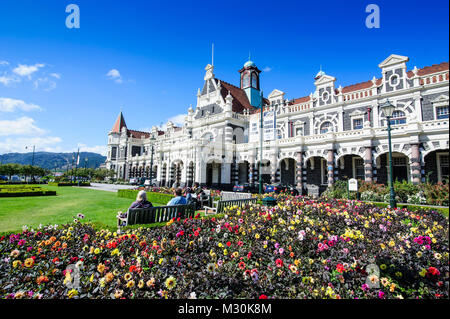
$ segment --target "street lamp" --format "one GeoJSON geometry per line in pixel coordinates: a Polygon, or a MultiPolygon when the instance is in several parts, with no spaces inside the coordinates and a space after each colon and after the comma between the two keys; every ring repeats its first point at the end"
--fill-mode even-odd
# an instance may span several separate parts
{"type": "Polygon", "coordinates": [[[395,106],[387,99],[384,103],[380,105],[380,109],[382,110],[387,120],[388,141],[389,149],[389,172],[390,194],[390,204],[391,208],[396,208],[396,204],[394,187],[393,178],[392,152],[391,139],[391,118],[395,109],[395,106]]]}
{"type": "Polygon", "coordinates": [[[259,174],[258,172],[259,178],[259,194],[262,194],[263,192],[262,172],[261,170],[262,166],[263,152],[263,120],[264,122],[263,116],[264,118],[263,111],[264,113],[263,106],[263,93],[261,90],[260,109],[261,113],[260,124],[260,159],[258,168],[259,170],[259,174]]]}
{"type": "Polygon", "coordinates": [[[150,175],[150,187],[153,187],[153,164],[154,146],[154,142],[156,139],[152,136],[150,137],[151,145],[151,152],[150,175]]]}

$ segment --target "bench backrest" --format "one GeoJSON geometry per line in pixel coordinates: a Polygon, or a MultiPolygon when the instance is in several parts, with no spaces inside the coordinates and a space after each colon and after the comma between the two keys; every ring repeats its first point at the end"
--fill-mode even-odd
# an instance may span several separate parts
{"type": "Polygon", "coordinates": [[[220,200],[226,201],[229,200],[244,199],[248,199],[252,197],[252,194],[250,193],[244,193],[230,192],[222,191],[220,200]]]}
{"type": "Polygon", "coordinates": [[[251,203],[255,203],[257,202],[257,198],[255,197],[256,198],[239,199],[222,201],[222,200],[219,201],[217,207],[217,213],[219,213],[223,212],[224,208],[227,207],[232,206],[236,206],[240,207],[245,206],[251,203]]]}
{"type": "Polygon", "coordinates": [[[164,206],[154,207],[143,209],[129,209],[127,219],[127,225],[146,224],[162,222],[166,222],[173,218],[177,218],[179,217],[183,219],[186,218],[194,217],[195,209],[193,205],[177,205],[173,206],[164,206]]]}

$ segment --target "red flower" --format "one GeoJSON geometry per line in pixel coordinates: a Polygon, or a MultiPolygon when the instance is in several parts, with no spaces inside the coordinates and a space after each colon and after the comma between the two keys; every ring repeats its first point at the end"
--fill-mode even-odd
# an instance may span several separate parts
{"type": "Polygon", "coordinates": [[[228,241],[226,244],[229,248],[231,246],[231,242],[228,241]]]}
{"type": "Polygon", "coordinates": [[[131,265],[133,266],[130,266],[129,271],[131,273],[135,271],[137,271],[137,267],[135,265],[131,265]]]}
{"type": "Polygon", "coordinates": [[[343,273],[345,270],[344,266],[341,264],[337,264],[336,269],[339,273],[343,273]]]}
{"type": "Polygon", "coordinates": [[[245,270],[246,266],[244,262],[240,262],[238,265],[239,269],[243,270],[244,268],[245,270]]]}
{"type": "Polygon", "coordinates": [[[266,295],[262,294],[259,296],[259,299],[268,299],[268,297],[266,295]]]}
{"type": "Polygon", "coordinates": [[[283,267],[283,261],[280,259],[276,259],[276,266],[279,268],[283,267]]]}
{"type": "Polygon", "coordinates": [[[434,267],[429,267],[428,269],[428,273],[432,275],[438,275],[436,276],[440,275],[440,273],[438,269],[434,267]]]}
{"type": "Polygon", "coordinates": [[[195,231],[194,234],[194,236],[199,236],[199,232],[197,231],[195,231]]]}

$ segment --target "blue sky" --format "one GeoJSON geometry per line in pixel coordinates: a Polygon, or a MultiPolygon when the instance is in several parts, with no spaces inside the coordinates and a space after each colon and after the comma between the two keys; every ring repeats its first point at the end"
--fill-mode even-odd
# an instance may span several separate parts
{"type": "Polygon", "coordinates": [[[197,88],[202,87],[205,65],[211,62],[211,43],[215,44],[215,76],[238,86],[239,71],[251,51],[252,59],[262,71],[261,84],[266,96],[274,89],[283,90],[289,99],[305,96],[314,90],[313,78],[320,68],[337,78],[336,85],[346,86],[381,76],[378,64],[392,53],[411,57],[407,68],[427,66],[449,60],[449,28],[448,1],[307,1],[170,1],[109,1],[97,0],[45,1],[1,0],[0,5],[0,153],[14,151],[25,152],[25,146],[35,144],[38,151],[72,151],[81,145],[81,150],[104,152],[108,133],[122,107],[128,128],[143,130],[181,116],[191,104],[195,106],[197,88]],[[367,14],[364,9],[372,2],[380,7],[380,29],[368,29],[365,25],[367,14]],[[72,2],[80,7],[80,29],[68,29],[65,25],[67,14],[65,9],[72,2]]]}

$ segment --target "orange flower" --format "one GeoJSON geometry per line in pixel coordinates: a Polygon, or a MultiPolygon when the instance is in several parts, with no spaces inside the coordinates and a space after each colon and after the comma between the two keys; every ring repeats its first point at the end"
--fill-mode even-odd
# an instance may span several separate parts
{"type": "Polygon", "coordinates": [[[290,254],[291,259],[292,258],[294,257],[294,253],[292,251],[290,254]]]}
{"type": "Polygon", "coordinates": [[[98,264],[97,268],[98,272],[102,274],[103,273],[105,269],[105,265],[101,263],[99,264],[98,264]]]}
{"type": "Polygon", "coordinates": [[[32,258],[27,258],[24,263],[25,267],[30,268],[34,265],[34,259],[32,258]]]}
{"type": "Polygon", "coordinates": [[[67,248],[67,243],[64,242],[62,245],[62,248],[65,249],[67,248]]]}
{"type": "Polygon", "coordinates": [[[50,241],[53,242],[57,241],[56,240],[56,238],[57,237],[54,236],[50,237],[50,241]]]}
{"type": "Polygon", "coordinates": [[[49,281],[48,277],[43,275],[39,276],[36,280],[37,284],[45,283],[49,281]]]}

